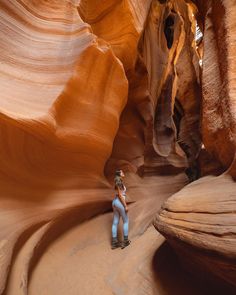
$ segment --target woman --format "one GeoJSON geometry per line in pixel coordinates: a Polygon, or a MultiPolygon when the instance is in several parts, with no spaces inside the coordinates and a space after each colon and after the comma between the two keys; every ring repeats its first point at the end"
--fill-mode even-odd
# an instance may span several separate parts
{"type": "Polygon", "coordinates": [[[130,244],[130,240],[128,238],[128,229],[129,225],[128,212],[128,207],[126,203],[126,188],[124,184],[123,185],[124,172],[121,170],[117,170],[115,174],[115,178],[114,180],[115,184],[115,188],[117,191],[117,193],[112,203],[114,215],[113,219],[112,230],[112,250],[121,246],[122,249],[129,245],[130,244]],[[120,217],[121,216],[123,220],[123,233],[124,239],[122,243],[120,244],[117,237],[117,233],[120,217]]]}

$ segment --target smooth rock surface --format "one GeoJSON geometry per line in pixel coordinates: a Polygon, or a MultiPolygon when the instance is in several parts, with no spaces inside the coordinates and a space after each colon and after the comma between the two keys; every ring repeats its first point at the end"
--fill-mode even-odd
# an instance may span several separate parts
{"type": "Polygon", "coordinates": [[[176,250],[183,258],[183,260],[192,265],[197,264],[202,270],[207,271],[229,283],[236,286],[236,252],[235,248],[236,238],[236,184],[229,175],[222,175],[217,177],[209,176],[190,184],[167,200],[163,205],[154,223],[155,227],[168,239],[176,250]]]}
{"type": "MultiPolygon", "coordinates": [[[[188,184],[184,169],[188,167],[196,180],[202,138],[210,159],[217,159],[217,166],[210,162],[212,169],[228,170],[228,174],[215,178],[204,178],[190,185],[167,202],[159,218],[158,228],[172,241],[175,234],[179,242],[173,244],[184,257],[191,257],[192,267],[200,266],[231,284],[235,279],[235,186],[231,176],[235,176],[235,141],[234,82],[235,1],[188,1],[114,0],[110,1],[84,0],[1,0],[0,8],[0,139],[0,294],[22,295],[31,294],[40,295],[79,294],[121,294],[201,295],[210,288],[200,288],[197,282],[185,283],[185,278],[191,277],[183,271],[176,272],[162,264],[164,275],[158,267],[164,238],[150,227],[163,202],[188,184]],[[114,252],[110,250],[111,202],[114,196],[113,183],[114,170],[122,167],[126,174],[130,212],[132,245],[127,249],[114,252]],[[199,64],[203,50],[202,41],[196,42],[197,18],[204,31],[203,71],[199,64]],[[193,248],[207,254],[197,255],[193,248]],[[185,228],[180,234],[180,225],[185,228]]],[[[204,158],[201,163],[203,171],[210,171],[204,158]]],[[[164,252],[170,264],[171,251],[164,252]]],[[[172,268],[180,267],[176,261],[172,268]]]]}

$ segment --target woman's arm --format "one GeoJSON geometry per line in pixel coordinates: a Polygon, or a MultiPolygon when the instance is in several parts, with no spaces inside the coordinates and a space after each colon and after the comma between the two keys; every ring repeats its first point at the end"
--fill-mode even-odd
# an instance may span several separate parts
{"type": "Polygon", "coordinates": [[[128,211],[128,207],[124,198],[122,195],[121,190],[120,191],[119,187],[117,187],[118,193],[119,198],[124,207],[126,212],[128,211]]]}

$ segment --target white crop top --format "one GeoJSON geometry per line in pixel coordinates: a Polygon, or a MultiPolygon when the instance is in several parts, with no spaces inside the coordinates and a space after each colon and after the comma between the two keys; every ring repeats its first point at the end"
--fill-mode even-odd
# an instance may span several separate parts
{"type": "MultiPolygon", "coordinates": [[[[127,190],[124,184],[123,186],[123,190],[120,190],[123,197],[125,198],[126,196],[126,190],[127,190]]],[[[118,197],[118,194],[116,194],[116,197],[118,197]]]]}

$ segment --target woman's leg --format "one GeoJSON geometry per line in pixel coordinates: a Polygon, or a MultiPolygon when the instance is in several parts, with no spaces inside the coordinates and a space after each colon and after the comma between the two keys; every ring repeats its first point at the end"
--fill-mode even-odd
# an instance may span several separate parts
{"type": "Polygon", "coordinates": [[[112,232],[112,238],[117,238],[117,233],[118,227],[120,216],[119,212],[115,206],[113,206],[113,213],[114,213],[113,217],[112,232]]]}
{"type": "Polygon", "coordinates": [[[129,224],[129,220],[128,215],[125,211],[126,210],[122,210],[122,214],[121,217],[122,215],[123,225],[123,233],[124,237],[128,237],[129,224]]]}
{"type": "Polygon", "coordinates": [[[114,206],[119,213],[119,215],[121,215],[123,222],[123,233],[124,237],[128,237],[129,224],[129,220],[128,215],[125,210],[123,205],[119,199],[118,199],[114,202],[114,206]]]}

